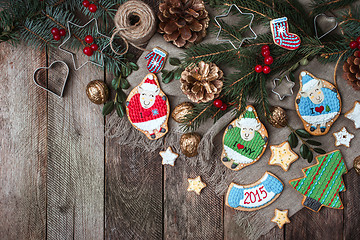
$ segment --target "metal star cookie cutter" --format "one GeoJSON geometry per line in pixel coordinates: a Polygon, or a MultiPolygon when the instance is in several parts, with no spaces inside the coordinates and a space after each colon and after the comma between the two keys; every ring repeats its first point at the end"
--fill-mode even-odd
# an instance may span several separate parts
{"type": "Polygon", "coordinates": [[[316,38],[320,40],[320,39],[324,37],[328,34],[334,30],[338,27],[338,22],[337,22],[335,17],[330,17],[323,13],[319,13],[321,14],[317,14],[314,18],[314,26],[315,34],[316,38]],[[321,36],[320,37],[318,36],[317,25],[317,18],[320,16],[325,16],[326,19],[330,19],[335,21],[335,26],[329,30],[321,36]]]}
{"type": "Polygon", "coordinates": [[[75,70],[78,70],[84,66],[88,63],[91,63],[100,67],[104,67],[104,63],[103,50],[106,48],[110,45],[110,37],[107,36],[99,32],[97,19],[93,18],[83,26],[78,25],[70,21],[67,22],[67,26],[69,34],[69,36],[63,41],[64,42],[57,47],[60,49],[60,50],[69,54],[71,54],[74,67],[75,70]],[[72,25],[74,26],[82,29],[86,27],[94,21],[95,21],[95,25],[96,33],[97,34],[109,40],[109,43],[104,46],[99,52],[100,52],[100,63],[90,60],[89,60],[77,67],[75,59],[75,56],[76,54],[70,51],[63,48],[61,47],[72,37],[70,25],[72,25]]]}
{"type": "Polygon", "coordinates": [[[245,40],[252,40],[257,38],[257,35],[253,30],[251,26],[253,22],[254,16],[254,14],[252,13],[244,13],[239,9],[237,5],[233,4],[232,4],[226,13],[222,15],[219,15],[215,16],[214,20],[219,27],[219,30],[217,34],[216,39],[218,41],[225,42],[229,42],[235,49],[239,49],[242,45],[245,40]],[[233,7],[235,7],[241,15],[250,15],[251,17],[250,24],[249,22],[248,26],[250,30],[254,35],[254,37],[244,37],[241,42],[239,46],[237,48],[231,40],[223,40],[219,39],[222,29],[222,27],[217,19],[220,18],[227,17],[231,11],[233,7]]]}
{"type": "Polygon", "coordinates": [[[275,78],[273,81],[273,85],[272,92],[278,96],[281,102],[285,97],[289,97],[292,96],[294,92],[293,91],[293,87],[295,86],[295,82],[291,81],[287,75],[285,75],[286,81],[291,84],[290,85],[289,90],[290,90],[290,94],[282,94],[274,90],[277,88],[277,87],[281,85],[281,82],[278,86],[276,82],[281,80],[279,78],[275,78]]]}

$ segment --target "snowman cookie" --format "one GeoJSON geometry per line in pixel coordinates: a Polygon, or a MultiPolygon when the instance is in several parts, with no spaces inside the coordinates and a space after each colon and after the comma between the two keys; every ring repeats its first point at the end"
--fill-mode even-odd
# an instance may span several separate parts
{"type": "Polygon", "coordinates": [[[327,81],[317,78],[307,71],[302,71],[300,74],[300,90],[296,97],[295,104],[296,110],[303,123],[305,130],[313,135],[324,135],[329,132],[330,128],[339,116],[341,111],[341,100],[340,95],[336,87],[327,81]]]}
{"type": "Polygon", "coordinates": [[[158,81],[156,75],[149,73],[138,86],[133,89],[128,96],[126,103],[126,110],[128,118],[132,125],[138,130],[142,132],[151,140],[155,140],[164,136],[168,132],[168,128],[167,124],[169,116],[170,110],[169,102],[167,97],[161,89],[158,81]]]}
{"type": "Polygon", "coordinates": [[[256,162],[263,154],[266,148],[268,141],[268,135],[267,131],[265,127],[259,120],[256,112],[253,106],[249,105],[244,112],[239,118],[230,123],[226,129],[223,138],[223,149],[221,157],[224,165],[229,168],[233,170],[237,171],[243,168],[256,162]]]}

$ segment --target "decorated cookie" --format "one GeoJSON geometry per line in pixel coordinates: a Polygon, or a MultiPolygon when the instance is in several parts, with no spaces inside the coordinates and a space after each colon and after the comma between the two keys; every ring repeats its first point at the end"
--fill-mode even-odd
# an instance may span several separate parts
{"type": "Polygon", "coordinates": [[[332,125],[340,115],[341,107],[341,100],[339,92],[334,85],[324,80],[317,78],[307,71],[302,71],[300,74],[300,90],[296,97],[295,104],[297,112],[303,123],[305,130],[314,135],[325,135],[330,129],[332,125]]]}
{"type": "Polygon", "coordinates": [[[349,148],[350,146],[350,142],[354,137],[354,135],[348,132],[344,126],[339,132],[333,133],[333,135],[335,138],[335,146],[338,146],[343,145],[349,148]]]}
{"type": "Polygon", "coordinates": [[[230,123],[226,129],[223,137],[223,141],[222,162],[229,168],[233,170],[237,171],[243,168],[256,162],[263,154],[266,148],[268,140],[268,135],[267,131],[265,127],[259,120],[256,112],[253,106],[250,105],[246,107],[245,112],[237,119],[230,123]]]}
{"type": "Polygon", "coordinates": [[[270,20],[270,25],[272,33],[273,40],[275,44],[279,46],[288,50],[295,50],[300,47],[301,41],[300,37],[294,33],[290,33],[287,17],[283,17],[281,18],[275,19],[271,21],[270,20]]]}
{"type": "Polygon", "coordinates": [[[187,191],[192,192],[190,191],[194,191],[196,194],[200,195],[200,193],[202,190],[202,189],[206,187],[206,184],[203,182],[202,181],[200,176],[197,177],[193,179],[189,178],[188,180],[189,184],[187,191]]]}
{"type": "Polygon", "coordinates": [[[291,149],[289,142],[286,141],[280,144],[281,145],[270,146],[271,152],[271,156],[268,163],[270,165],[278,165],[283,168],[284,171],[288,171],[289,168],[292,163],[298,159],[298,155],[291,149]]]}
{"type": "Polygon", "coordinates": [[[265,172],[262,178],[252,184],[248,185],[239,185],[232,182],[229,187],[226,195],[225,204],[228,206],[237,210],[246,211],[254,211],[265,207],[269,205],[277,199],[280,195],[283,190],[283,183],[273,174],[269,172],[265,172]]]}
{"type": "Polygon", "coordinates": [[[345,117],[353,121],[356,129],[360,128],[360,102],[356,101],[353,108],[345,114],[345,117]]]}
{"type": "Polygon", "coordinates": [[[290,221],[288,217],[288,210],[284,210],[282,211],[278,209],[275,209],[275,214],[274,218],[271,219],[272,222],[277,223],[278,226],[281,230],[284,225],[284,224],[289,223],[290,223],[290,221]]]}
{"type": "Polygon", "coordinates": [[[155,47],[152,51],[145,56],[145,60],[146,58],[148,61],[147,65],[147,69],[152,73],[157,73],[161,71],[165,64],[167,57],[168,53],[164,50],[158,47],[155,47]]]}
{"type": "Polygon", "coordinates": [[[126,104],[126,110],[128,118],[132,125],[137,129],[145,134],[150,140],[154,140],[163,137],[167,133],[168,129],[167,123],[168,121],[170,110],[169,102],[167,96],[163,93],[161,89],[158,81],[156,75],[149,73],[143,80],[139,85],[132,90],[128,96],[126,104]]]}
{"type": "Polygon", "coordinates": [[[304,196],[302,204],[313,211],[318,212],[323,205],[330,208],[343,209],[343,205],[338,193],[345,190],[345,186],[342,177],[343,174],[347,173],[347,169],[340,151],[336,150],[337,151],[330,152],[323,155],[318,155],[316,158],[317,163],[316,164],[303,169],[304,177],[294,179],[289,182],[292,187],[304,196]]]}
{"type": "Polygon", "coordinates": [[[170,146],[169,146],[166,151],[160,151],[160,153],[159,153],[162,158],[162,163],[163,165],[167,164],[173,166],[174,166],[175,160],[178,158],[179,154],[173,152],[170,146]]]}

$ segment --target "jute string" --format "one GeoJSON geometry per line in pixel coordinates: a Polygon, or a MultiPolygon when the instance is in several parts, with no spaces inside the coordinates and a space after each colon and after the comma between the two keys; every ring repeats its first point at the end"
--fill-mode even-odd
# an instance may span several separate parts
{"type": "Polygon", "coordinates": [[[138,0],[130,0],[123,4],[119,7],[115,16],[114,19],[115,26],[116,28],[111,38],[110,42],[110,46],[113,52],[118,55],[122,55],[127,53],[130,44],[136,48],[145,51],[149,50],[140,47],[149,41],[156,31],[156,20],[155,15],[153,11],[150,6],[143,2],[138,0]],[[125,43],[125,48],[123,52],[118,53],[114,48],[112,43],[116,35],[119,35],[125,43]]]}

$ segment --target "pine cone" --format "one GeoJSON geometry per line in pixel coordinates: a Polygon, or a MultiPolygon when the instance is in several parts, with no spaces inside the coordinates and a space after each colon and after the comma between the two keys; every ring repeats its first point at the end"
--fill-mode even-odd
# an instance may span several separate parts
{"type": "Polygon", "coordinates": [[[360,51],[355,51],[354,55],[349,57],[345,63],[344,62],[343,69],[344,73],[344,77],[348,82],[348,84],[352,86],[355,90],[360,90],[360,59],[359,55],[360,51]]]}
{"type": "Polygon", "coordinates": [[[218,97],[222,89],[223,83],[223,72],[213,63],[206,63],[202,61],[197,64],[188,67],[182,72],[180,81],[181,83],[181,88],[184,94],[192,101],[197,103],[210,101],[218,97]]]}
{"type": "Polygon", "coordinates": [[[178,47],[188,47],[195,43],[199,43],[206,35],[206,30],[208,27],[210,21],[207,10],[205,8],[203,0],[166,0],[159,5],[159,9],[158,18],[160,19],[159,30],[160,33],[164,33],[164,38],[167,42],[171,42],[178,47]]]}

